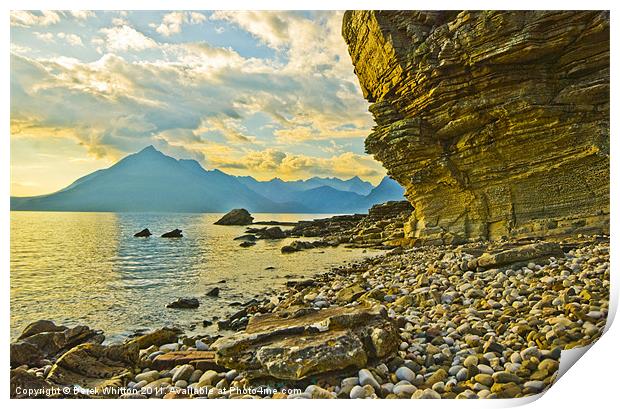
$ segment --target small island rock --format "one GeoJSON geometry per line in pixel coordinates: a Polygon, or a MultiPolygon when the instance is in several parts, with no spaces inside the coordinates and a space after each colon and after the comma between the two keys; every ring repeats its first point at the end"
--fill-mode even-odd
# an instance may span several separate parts
{"type": "Polygon", "coordinates": [[[252,224],[253,218],[249,212],[245,209],[233,209],[213,224],[220,225],[245,225],[252,224]]]}
{"type": "Polygon", "coordinates": [[[178,238],[183,237],[182,232],[182,230],[178,229],[174,229],[173,231],[167,232],[161,235],[163,236],[160,237],[167,238],[178,238]]]}
{"type": "Polygon", "coordinates": [[[150,229],[146,228],[142,230],[141,231],[134,234],[134,237],[149,237],[153,234],[148,230],[150,229]]]}

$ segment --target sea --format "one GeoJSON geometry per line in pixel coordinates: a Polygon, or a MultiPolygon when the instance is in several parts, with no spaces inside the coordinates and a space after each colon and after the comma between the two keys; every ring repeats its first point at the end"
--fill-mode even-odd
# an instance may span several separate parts
{"type": "MultiPolygon", "coordinates": [[[[72,326],[80,324],[104,331],[107,343],[121,341],[131,334],[168,325],[182,328],[188,335],[214,333],[216,325],[204,327],[203,320],[214,322],[239,310],[238,303],[280,292],[288,280],[303,279],[382,252],[378,250],[351,249],[343,246],[308,250],[290,254],[281,254],[280,248],[295,239],[259,240],[256,245],[248,248],[239,247],[240,241],[232,239],[245,233],[245,226],[221,226],[212,224],[223,214],[151,213],[23,212],[11,212],[10,261],[10,310],[11,338],[15,339],[28,323],[41,319],[53,320],[57,324],[72,326]],[[198,309],[166,309],[167,304],[180,297],[197,297],[201,303],[198,309]],[[184,238],[161,238],[160,234],[176,228],[182,229],[184,238]],[[148,238],[134,238],[133,234],[147,227],[154,235],[148,238]],[[215,286],[221,289],[218,297],[207,296],[206,292],[215,286]]],[[[286,222],[331,217],[324,214],[259,214],[253,214],[255,221],[272,221],[286,222]]]]}

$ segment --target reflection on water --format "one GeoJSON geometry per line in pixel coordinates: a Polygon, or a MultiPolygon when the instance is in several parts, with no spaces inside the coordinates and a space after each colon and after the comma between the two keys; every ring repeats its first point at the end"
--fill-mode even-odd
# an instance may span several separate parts
{"type": "MultiPolygon", "coordinates": [[[[197,324],[197,331],[203,333],[202,320],[225,316],[235,310],[228,305],[234,301],[246,301],[268,289],[276,289],[292,276],[301,277],[323,271],[333,266],[368,255],[358,249],[330,248],[283,255],[279,249],[292,239],[261,241],[255,246],[245,249],[232,239],[243,233],[245,227],[212,225],[220,214],[168,214],[11,212],[11,335],[13,339],[30,322],[39,319],[51,319],[59,323],[74,325],[79,323],[104,330],[109,340],[119,338],[137,329],[173,324],[187,329],[191,323],[197,324]],[[181,296],[196,296],[202,304],[197,310],[177,310],[165,308],[165,304],[181,296]],[[181,239],[165,239],[159,237],[164,231],[181,228],[185,237],[181,239]],[[206,290],[221,280],[226,280],[225,284],[217,284],[221,289],[219,298],[204,297],[206,290]],[[155,235],[149,238],[134,238],[132,234],[146,227],[155,235]]],[[[256,214],[256,220],[293,221],[327,216],[290,214],[256,214]]]]}

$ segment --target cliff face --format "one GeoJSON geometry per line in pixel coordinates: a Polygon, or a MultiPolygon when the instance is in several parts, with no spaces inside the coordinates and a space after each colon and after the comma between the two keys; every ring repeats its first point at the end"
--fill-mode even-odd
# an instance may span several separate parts
{"type": "Polygon", "coordinates": [[[406,188],[406,196],[415,209],[405,228],[406,236],[414,243],[450,243],[470,238],[530,237],[585,233],[609,233],[609,14],[605,12],[539,11],[492,12],[448,11],[351,11],[344,15],[343,32],[362,89],[377,124],[366,140],[366,149],[384,164],[391,176],[406,188]]]}

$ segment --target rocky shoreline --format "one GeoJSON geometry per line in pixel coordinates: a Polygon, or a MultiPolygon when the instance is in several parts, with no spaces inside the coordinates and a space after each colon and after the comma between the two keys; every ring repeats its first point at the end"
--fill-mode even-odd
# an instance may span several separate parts
{"type": "Polygon", "coordinates": [[[561,241],[504,241],[421,247],[407,250],[402,248],[301,281],[290,281],[280,295],[253,302],[217,326],[238,331],[231,335],[186,337],[175,329],[165,328],[129,339],[122,344],[102,345],[103,334],[86,327],[65,328],[46,321],[31,324],[11,347],[11,397],[28,397],[33,390],[45,397],[185,398],[514,398],[538,393],[549,387],[555,379],[561,350],[589,344],[601,335],[607,317],[609,294],[609,241],[607,236],[583,236],[561,241]]]}

